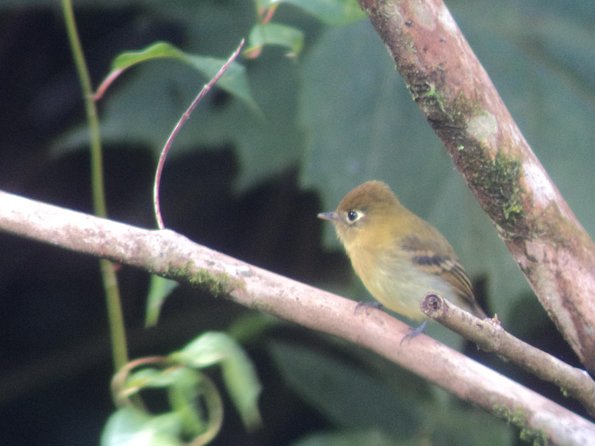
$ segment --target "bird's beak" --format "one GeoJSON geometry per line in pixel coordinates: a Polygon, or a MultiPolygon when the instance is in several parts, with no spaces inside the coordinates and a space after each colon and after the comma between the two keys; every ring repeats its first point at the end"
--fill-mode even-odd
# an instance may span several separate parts
{"type": "Polygon", "coordinates": [[[319,215],[316,216],[321,219],[326,220],[333,222],[339,221],[339,215],[335,212],[325,212],[317,214],[319,215]]]}

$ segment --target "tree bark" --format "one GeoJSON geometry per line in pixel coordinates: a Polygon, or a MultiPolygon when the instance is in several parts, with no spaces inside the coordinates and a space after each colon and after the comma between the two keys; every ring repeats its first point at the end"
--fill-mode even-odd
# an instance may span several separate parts
{"type": "Polygon", "coordinates": [[[480,204],[495,224],[499,234],[528,280],[544,308],[587,369],[595,374],[595,270],[595,245],[573,213],[533,152],[502,101],[497,91],[446,7],[441,0],[359,0],[390,53],[413,98],[442,142],[480,204]]]}

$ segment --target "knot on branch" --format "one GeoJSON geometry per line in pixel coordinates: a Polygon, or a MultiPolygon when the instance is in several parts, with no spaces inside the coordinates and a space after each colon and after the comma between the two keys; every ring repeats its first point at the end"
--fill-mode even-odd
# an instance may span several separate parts
{"type": "Polygon", "coordinates": [[[447,313],[449,309],[448,303],[440,296],[434,293],[428,293],[424,298],[421,303],[421,309],[424,314],[429,317],[433,319],[439,318],[447,313]]]}

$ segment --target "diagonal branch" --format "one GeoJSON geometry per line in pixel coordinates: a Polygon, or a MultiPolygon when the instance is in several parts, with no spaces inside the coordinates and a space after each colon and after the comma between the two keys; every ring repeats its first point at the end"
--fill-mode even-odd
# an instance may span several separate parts
{"type": "Polygon", "coordinates": [[[196,286],[208,287],[211,291],[252,309],[261,310],[312,329],[341,337],[373,351],[440,386],[454,394],[518,425],[524,430],[549,443],[573,445],[595,444],[595,425],[545,398],[426,336],[422,335],[401,346],[400,341],[410,328],[382,311],[356,312],[354,302],[245,263],[197,244],[169,230],[157,231],[143,229],[41,203],[0,191],[0,230],[137,267],[196,286]]]}
{"type": "Polygon", "coordinates": [[[442,0],[359,0],[389,51],[412,96],[441,140],[483,208],[495,223],[500,235],[529,281],[539,300],[587,369],[595,373],[595,306],[591,304],[595,291],[595,245],[578,221],[519,130],[487,74],[474,54],[442,0]]]}
{"type": "Polygon", "coordinates": [[[595,416],[595,382],[591,379],[586,371],[571,366],[551,355],[532,346],[513,336],[504,330],[497,319],[480,319],[453,305],[450,305],[446,299],[433,293],[428,293],[420,305],[423,313],[473,342],[483,351],[495,352],[502,358],[511,361],[541,379],[552,383],[559,387],[564,393],[580,401],[590,414],[595,416]]]}

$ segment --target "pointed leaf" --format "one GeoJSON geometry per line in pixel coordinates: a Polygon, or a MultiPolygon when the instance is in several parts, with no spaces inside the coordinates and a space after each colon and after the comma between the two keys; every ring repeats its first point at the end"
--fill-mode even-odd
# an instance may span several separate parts
{"type": "Polygon", "coordinates": [[[151,327],[157,324],[161,309],[162,306],[166,299],[179,284],[175,281],[159,277],[161,276],[151,275],[149,290],[147,301],[145,320],[145,327],[151,327]]]}
{"type": "Polygon", "coordinates": [[[186,56],[183,52],[174,46],[166,42],[157,42],[143,49],[135,51],[129,51],[122,53],[115,58],[112,63],[112,69],[114,70],[118,69],[125,70],[139,63],[162,58],[173,58],[181,60],[184,60],[186,56]]]}
{"type": "Polygon", "coordinates": [[[265,45],[276,45],[289,49],[288,55],[292,57],[299,55],[303,47],[304,39],[303,32],[293,27],[277,23],[257,24],[252,29],[249,36],[248,45],[245,51],[248,55],[254,53],[259,54],[265,45]]]}
{"type": "MultiPolygon", "coordinates": [[[[198,71],[208,79],[212,79],[227,59],[222,59],[188,53],[166,42],[158,42],[141,50],[124,52],[117,56],[112,63],[112,70],[125,70],[137,64],[150,61],[167,58],[174,59],[187,63],[198,71]]],[[[222,76],[217,85],[232,95],[240,99],[250,107],[253,111],[258,111],[258,107],[251,94],[246,72],[244,67],[238,63],[234,61],[224,75],[222,76]]]]}

